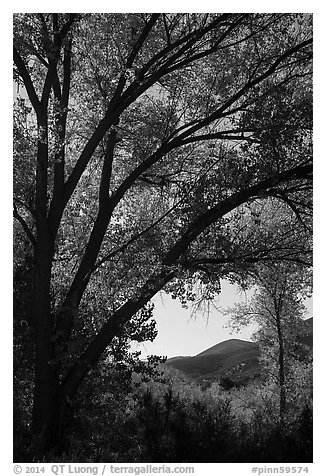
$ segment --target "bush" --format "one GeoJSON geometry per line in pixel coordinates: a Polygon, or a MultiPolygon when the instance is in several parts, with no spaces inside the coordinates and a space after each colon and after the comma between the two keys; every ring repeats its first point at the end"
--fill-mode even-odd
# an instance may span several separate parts
{"type": "Polygon", "coordinates": [[[94,393],[94,380],[90,381],[88,394],[85,388],[69,432],[69,449],[63,457],[65,461],[94,462],[194,462],[211,463],[234,462],[312,462],[312,409],[308,391],[305,400],[298,398],[296,410],[289,412],[283,426],[280,422],[276,387],[272,385],[252,383],[245,387],[223,390],[219,384],[215,383],[205,390],[173,369],[169,368],[165,370],[164,378],[142,382],[140,376],[122,381],[120,372],[107,374],[104,380],[102,374],[94,393]]]}

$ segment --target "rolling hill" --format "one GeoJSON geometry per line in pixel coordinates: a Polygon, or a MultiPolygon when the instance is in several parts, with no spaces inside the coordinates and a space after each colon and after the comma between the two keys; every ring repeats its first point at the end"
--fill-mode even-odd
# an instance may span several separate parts
{"type": "Polygon", "coordinates": [[[249,379],[253,378],[259,375],[259,352],[258,347],[255,343],[237,339],[232,339],[219,343],[195,356],[191,357],[180,357],[168,359],[167,364],[186,374],[189,377],[198,381],[211,381],[224,379],[228,377],[238,384],[244,383],[249,379]]]}
{"type": "MultiPolygon", "coordinates": [[[[230,339],[213,346],[195,356],[179,357],[174,357],[167,360],[167,364],[182,372],[192,379],[201,382],[219,381],[227,386],[238,385],[242,385],[253,379],[257,378],[260,374],[259,355],[259,349],[257,344],[253,342],[237,339],[230,339]]],[[[306,321],[306,331],[298,337],[298,341],[312,348],[312,318],[306,321]]]]}

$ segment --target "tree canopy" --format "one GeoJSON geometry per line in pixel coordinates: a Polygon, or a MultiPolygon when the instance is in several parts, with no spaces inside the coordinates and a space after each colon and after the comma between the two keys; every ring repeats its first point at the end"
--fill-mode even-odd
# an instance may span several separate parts
{"type": "Polygon", "coordinates": [[[14,107],[14,216],[16,220],[17,266],[21,271],[28,262],[29,273],[24,282],[31,292],[25,292],[24,317],[33,332],[35,370],[33,428],[36,444],[49,445],[63,431],[66,409],[83,380],[124,326],[162,287],[182,299],[192,299],[192,283],[200,281],[206,298],[218,291],[221,277],[242,282],[259,263],[284,261],[311,266],[312,113],[311,108],[312,17],[305,14],[14,14],[14,76],[18,91],[14,107]]]}

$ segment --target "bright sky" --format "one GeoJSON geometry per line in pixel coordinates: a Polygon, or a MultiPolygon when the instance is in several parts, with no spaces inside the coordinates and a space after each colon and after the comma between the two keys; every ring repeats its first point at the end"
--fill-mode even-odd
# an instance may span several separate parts
{"type": "MultiPolygon", "coordinates": [[[[213,309],[208,319],[198,312],[196,318],[192,316],[192,308],[183,308],[178,300],[173,300],[170,296],[165,293],[158,293],[153,300],[155,304],[154,317],[157,323],[158,334],[153,343],[149,342],[143,343],[138,345],[137,349],[142,351],[142,358],[152,354],[170,357],[195,355],[218,343],[231,338],[237,338],[245,340],[251,340],[251,335],[258,328],[254,325],[249,326],[238,333],[226,327],[225,327],[229,318],[217,310],[213,309]]],[[[226,281],[222,281],[222,291],[218,298],[217,303],[219,307],[224,308],[231,307],[235,302],[245,300],[250,297],[250,292],[245,293],[238,290],[237,286],[233,285],[226,281]]],[[[307,300],[307,317],[312,317],[312,300],[307,300]]]]}
{"type": "MultiPolygon", "coordinates": [[[[208,348],[218,343],[231,338],[238,338],[250,340],[251,334],[256,329],[252,326],[244,330],[240,333],[235,333],[231,334],[231,329],[224,328],[228,320],[222,313],[213,308],[208,319],[198,312],[196,317],[192,316],[192,311],[191,307],[183,308],[178,300],[173,300],[170,296],[165,293],[158,293],[153,300],[155,304],[154,317],[157,323],[158,335],[153,343],[149,342],[140,345],[139,348],[144,356],[152,354],[163,355],[170,357],[181,355],[195,355],[208,348]]],[[[246,295],[238,291],[237,287],[230,284],[226,281],[222,281],[222,291],[218,298],[217,303],[219,307],[224,308],[230,307],[237,301],[246,299],[246,295]]]]}

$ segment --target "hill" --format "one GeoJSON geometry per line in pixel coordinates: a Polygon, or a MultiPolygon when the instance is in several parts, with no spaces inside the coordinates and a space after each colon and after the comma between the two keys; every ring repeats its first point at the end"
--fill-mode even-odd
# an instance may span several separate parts
{"type": "MultiPolygon", "coordinates": [[[[258,345],[253,342],[237,339],[230,339],[215,345],[192,357],[174,357],[167,360],[167,364],[180,371],[181,371],[189,377],[201,383],[214,381],[218,381],[227,388],[234,385],[242,385],[260,376],[259,351],[258,345]]],[[[305,329],[297,338],[301,344],[305,344],[308,348],[312,349],[313,341],[313,320],[311,318],[305,321],[305,329]]]]}
{"type": "Polygon", "coordinates": [[[226,341],[219,343],[195,356],[168,359],[166,363],[183,372],[189,377],[198,381],[209,381],[220,380],[228,378],[237,384],[245,383],[249,379],[259,376],[259,352],[257,344],[251,342],[238,339],[231,339],[226,341]]]}

